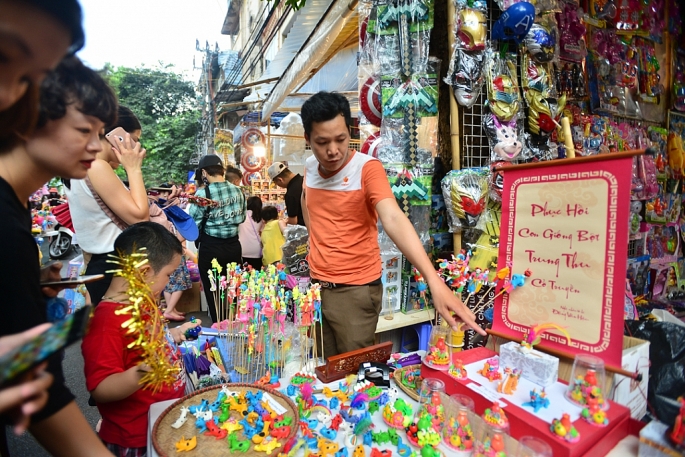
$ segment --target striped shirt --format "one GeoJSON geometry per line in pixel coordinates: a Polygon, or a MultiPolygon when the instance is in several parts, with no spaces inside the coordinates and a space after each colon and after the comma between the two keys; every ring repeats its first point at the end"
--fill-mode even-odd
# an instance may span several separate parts
{"type": "MultiPolygon", "coordinates": [[[[218,207],[209,208],[191,204],[189,213],[200,229],[205,210],[210,212],[203,232],[213,237],[224,239],[230,238],[238,235],[239,225],[245,220],[246,212],[246,200],[240,188],[228,182],[216,182],[209,184],[209,198],[214,201],[219,202],[218,207]]],[[[199,191],[199,196],[207,197],[206,191],[199,191]]]]}

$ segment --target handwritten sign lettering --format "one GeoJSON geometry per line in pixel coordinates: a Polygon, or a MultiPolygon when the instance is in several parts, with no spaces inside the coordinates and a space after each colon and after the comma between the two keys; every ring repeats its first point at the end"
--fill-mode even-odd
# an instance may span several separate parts
{"type": "Polygon", "coordinates": [[[504,198],[498,268],[503,268],[507,262],[512,262],[512,273],[521,273],[530,268],[532,274],[525,286],[501,297],[496,304],[494,329],[518,339],[532,326],[551,321],[565,327],[573,339],[570,348],[561,333],[553,331],[543,336],[544,343],[572,353],[587,352],[599,354],[609,363],[620,364],[622,341],[623,298],[626,261],[631,158],[621,158],[555,165],[546,164],[537,168],[515,166],[507,168],[504,174],[504,198]]]}

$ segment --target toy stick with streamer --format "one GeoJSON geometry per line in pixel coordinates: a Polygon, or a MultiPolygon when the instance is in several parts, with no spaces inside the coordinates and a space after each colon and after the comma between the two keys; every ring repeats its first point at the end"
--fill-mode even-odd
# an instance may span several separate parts
{"type": "Polygon", "coordinates": [[[496,279],[490,286],[479,301],[474,308],[474,314],[476,309],[480,309],[479,308],[482,303],[492,290],[496,286],[498,281],[504,280],[510,273],[511,263],[508,263],[505,267],[497,271],[496,275],[496,279]]]}
{"type": "Polygon", "coordinates": [[[569,345],[571,344],[571,339],[569,333],[565,329],[565,328],[553,323],[544,323],[539,325],[531,326],[521,343],[521,347],[529,351],[533,349],[534,346],[540,343],[542,334],[552,329],[555,329],[563,333],[566,338],[569,345]]]}
{"type": "Polygon", "coordinates": [[[176,381],[181,368],[173,363],[167,340],[162,312],[153,298],[153,294],[140,269],[148,260],[144,248],[129,255],[112,256],[111,263],[117,264],[119,268],[110,272],[127,280],[128,286],[127,293],[129,301],[114,313],[118,315],[130,315],[129,319],[122,324],[122,328],[127,329],[127,335],[131,335],[134,339],[126,348],[141,352],[141,362],[151,368],[141,378],[140,383],[155,393],[159,391],[165,386],[170,386],[176,381]]]}
{"type": "MultiPolygon", "coordinates": [[[[510,294],[512,291],[525,285],[525,280],[532,275],[532,272],[528,269],[522,274],[513,274],[510,281],[505,281],[505,284],[498,294],[497,294],[490,300],[489,300],[482,305],[483,308],[493,301],[505,292],[510,294]]],[[[473,310],[474,314],[480,311],[480,308],[475,308],[477,309],[473,310]]]]}

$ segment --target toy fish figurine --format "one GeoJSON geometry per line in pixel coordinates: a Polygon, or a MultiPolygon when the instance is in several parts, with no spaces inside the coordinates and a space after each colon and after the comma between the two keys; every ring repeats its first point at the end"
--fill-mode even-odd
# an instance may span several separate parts
{"type": "Polygon", "coordinates": [[[186,439],[183,437],[177,442],[175,444],[177,452],[187,452],[193,450],[197,445],[197,439],[195,435],[190,439],[186,439]]]}

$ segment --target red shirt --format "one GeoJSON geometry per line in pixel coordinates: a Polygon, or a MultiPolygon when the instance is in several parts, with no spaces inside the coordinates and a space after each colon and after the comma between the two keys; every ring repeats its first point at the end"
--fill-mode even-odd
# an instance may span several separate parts
{"type": "MultiPolygon", "coordinates": [[[[115,311],[121,307],[120,303],[102,301],[96,308],[90,323],[90,328],[82,343],[87,391],[92,391],[104,380],[111,375],[123,372],[142,363],[138,351],[128,350],[127,346],[133,339],[125,334],[127,330],[122,328],[121,324],[128,320],[130,315],[116,315],[115,311]]],[[[106,403],[98,403],[97,407],[102,417],[102,422],[99,435],[103,441],[125,447],[147,447],[148,411],[151,404],[158,402],[182,397],[184,393],[183,376],[179,375],[179,381],[172,387],[166,387],[154,394],[149,390],[141,388],[123,400],[106,403]]],[[[178,363],[182,365],[182,357],[175,346],[172,351],[178,356],[178,363]]]]}

